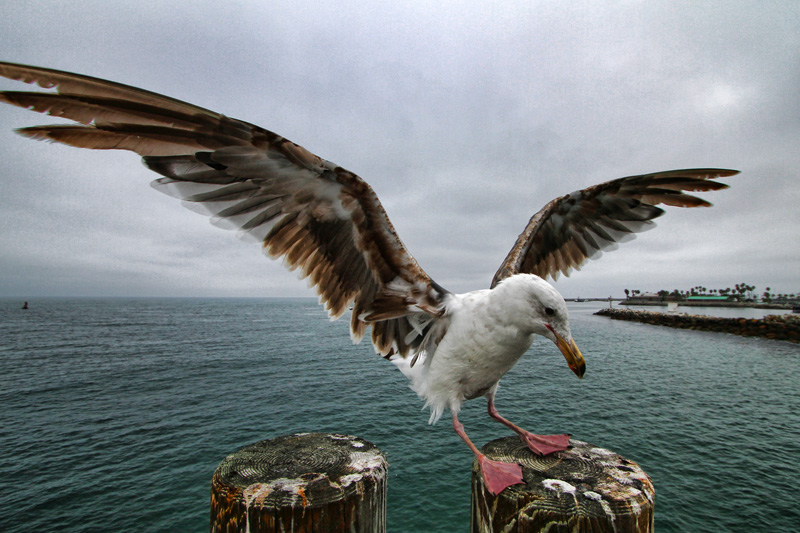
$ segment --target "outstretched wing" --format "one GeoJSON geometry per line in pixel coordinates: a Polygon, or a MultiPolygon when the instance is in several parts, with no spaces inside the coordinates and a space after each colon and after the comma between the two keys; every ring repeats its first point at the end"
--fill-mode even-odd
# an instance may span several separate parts
{"type": "Polygon", "coordinates": [[[568,276],[572,269],[578,270],[585,261],[603,251],[616,248],[616,244],[634,238],[634,234],[653,226],[652,220],[665,212],[656,205],[661,204],[682,207],[705,207],[711,204],[684,191],[709,191],[727,188],[725,184],[710,180],[735,175],[739,171],[723,169],[689,169],[675,170],[621,178],[590,187],[553,200],[532,217],[493,278],[492,287],[504,278],[519,273],[530,273],[555,279],[562,273],[568,276]]]}
{"type": "Polygon", "coordinates": [[[193,105],[133,87],[72,73],[8,63],[0,63],[0,75],[57,91],[53,92],[1,92],[0,101],[46,114],[73,120],[76,124],[39,126],[17,130],[26,137],[50,140],[82,148],[131,150],[143,156],[145,165],[163,176],[152,184],[158,189],[183,200],[185,205],[210,215],[215,224],[239,229],[242,235],[260,242],[268,256],[283,258],[289,269],[298,269],[316,288],[331,317],[339,317],[352,305],[351,334],[357,341],[364,336],[368,322],[372,324],[372,342],[381,355],[400,354],[404,356],[420,347],[434,320],[443,313],[446,291],[432,281],[404,247],[372,188],[358,176],[265,129],[193,105]]]}

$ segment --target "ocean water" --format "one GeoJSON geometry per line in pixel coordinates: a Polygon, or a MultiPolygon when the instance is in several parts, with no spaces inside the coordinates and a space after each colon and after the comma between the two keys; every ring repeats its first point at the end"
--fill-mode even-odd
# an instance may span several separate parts
{"type": "MultiPolygon", "coordinates": [[[[31,302],[31,310],[20,311],[20,300],[0,300],[0,531],[149,531],[208,531],[210,478],[223,457],[253,442],[295,432],[336,432],[359,436],[378,445],[389,459],[388,530],[394,532],[457,532],[468,531],[471,454],[451,429],[448,418],[433,427],[401,373],[374,354],[369,344],[351,345],[345,321],[330,322],[313,299],[45,299],[31,302]]],[[[565,432],[638,462],[653,479],[656,491],[656,527],[659,532],[800,531],[796,484],[800,472],[800,346],[783,342],[658,327],[592,316],[601,303],[570,303],[572,332],[588,363],[585,379],[577,380],[553,345],[541,338],[501,383],[497,404],[501,414],[538,433],[565,432]]],[[[461,419],[478,446],[509,432],[486,415],[483,398],[466,403],[461,419]]]]}

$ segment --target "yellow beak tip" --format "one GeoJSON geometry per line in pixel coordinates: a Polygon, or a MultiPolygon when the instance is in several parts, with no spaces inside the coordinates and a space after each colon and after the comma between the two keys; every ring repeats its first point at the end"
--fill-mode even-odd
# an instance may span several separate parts
{"type": "Polygon", "coordinates": [[[576,375],[580,379],[582,378],[585,372],[585,361],[581,353],[573,339],[568,343],[561,337],[557,335],[556,342],[557,346],[564,356],[568,364],[568,366],[576,375]]]}

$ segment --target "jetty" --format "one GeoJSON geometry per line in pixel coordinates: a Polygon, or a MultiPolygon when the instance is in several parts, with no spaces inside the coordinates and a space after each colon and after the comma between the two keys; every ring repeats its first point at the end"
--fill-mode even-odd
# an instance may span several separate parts
{"type": "Polygon", "coordinates": [[[791,314],[777,315],[769,315],[760,319],[732,318],[707,316],[703,315],[662,313],[640,310],[604,308],[593,314],[620,320],[634,321],[649,324],[676,328],[726,333],[743,336],[749,336],[800,343],[800,316],[791,314]]]}

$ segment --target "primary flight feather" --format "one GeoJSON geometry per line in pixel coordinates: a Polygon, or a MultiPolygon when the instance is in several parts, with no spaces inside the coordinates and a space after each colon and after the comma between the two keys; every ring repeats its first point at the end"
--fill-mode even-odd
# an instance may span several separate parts
{"type": "Polygon", "coordinates": [[[371,326],[371,341],[378,353],[391,360],[411,379],[412,387],[431,409],[432,423],[448,408],[456,431],[479,459],[486,488],[495,493],[522,481],[520,466],[488,460],[468,438],[457,416],[463,401],[485,395],[490,415],[516,432],[534,453],[547,454],[567,448],[569,435],[533,435],[500,416],[493,403],[498,382],[530,346],[536,334],[552,340],[579,378],[584,374],[585,361],[571,335],[564,298],[545,280],[580,268],[586,260],[647,228],[663,211],[658,205],[694,207],[711,205],[687,193],[727,188],[715,178],[737,174],[735,170],[713,169],[676,170],[616,179],[553,200],[533,216],[494,276],[489,289],[454,295],[432,280],[403,245],[373,189],[357,175],[315,155],[300,146],[266,129],[187,103],[130,86],[68,72],[10,63],[0,63],[0,76],[54,90],[50,92],[0,91],[0,102],[75,121],[71,124],[39,126],[16,130],[22,135],[83,148],[131,150],[143,156],[145,166],[163,176],[152,183],[157,190],[181,199],[186,206],[211,216],[213,224],[238,229],[244,236],[260,243],[265,252],[308,278],[331,316],[338,317],[351,307],[350,333],[358,341],[371,326]]]}

